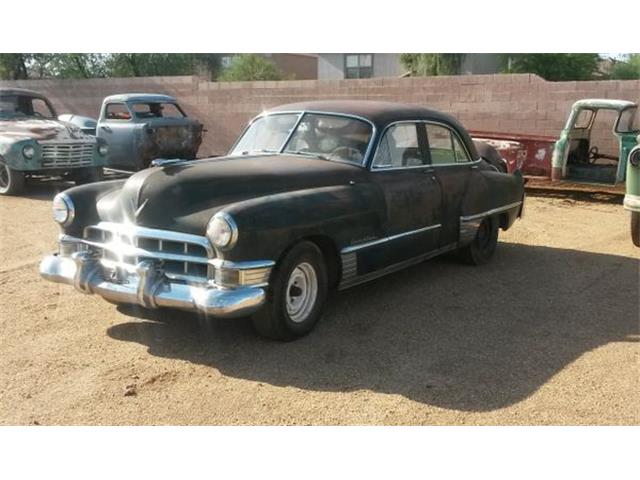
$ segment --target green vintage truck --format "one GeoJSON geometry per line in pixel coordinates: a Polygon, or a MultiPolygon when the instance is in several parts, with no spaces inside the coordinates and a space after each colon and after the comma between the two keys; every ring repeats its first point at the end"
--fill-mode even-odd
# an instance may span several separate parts
{"type": "Polygon", "coordinates": [[[69,123],[58,120],[56,112],[51,103],[45,96],[33,91],[14,88],[0,88],[0,195],[18,195],[23,189],[26,176],[62,175],[78,183],[84,183],[101,179],[103,166],[106,164],[108,149],[105,141],[83,133],[81,129],[69,123]]]}
{"type": "Polygon", "coordinates": [[[624,207],[631,212],[631,234],[634,245],[640,247],[640,135],[638,135],[637,140],[638,145],[632,149],[629,155],[627,164],[626,185],[626,192],[624,200],[624,207]]]}

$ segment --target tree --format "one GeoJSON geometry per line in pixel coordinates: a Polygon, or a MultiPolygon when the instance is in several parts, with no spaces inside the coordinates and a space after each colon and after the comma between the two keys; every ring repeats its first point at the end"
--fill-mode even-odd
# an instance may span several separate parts
{"type": "Polygon", "coordinates": [[[449,75],[455,75],[460,74],[465,54],[456,54],[410,53],[405,53],[401,55],[400,60],[404,67],[414,76],[426,76],[449,75]]]}
{"type": "Polygon", "coordinates": [[[615,63],[611,70],[610,75],[610,79],[619,79],[623,80],[634,79],[640,79],[640,54],[628,54],[626,61],[620,61],[615,63]]]}
{"type": "Polygon", "coordinates": [[[28,79],[27,63],[28,59],[28,54],[10,53],[2,53],[0,56],[0,79],[5,80],[13,80],[28,79]]]}
{"type": "Polygon", "coordinates": [[[598,70],[598,65],[600,58],[598,54],[564,53],[536,53],[532,54],[505,54],[505,73],[531,73],[536,74],[547,80],[554,81],[590,80],[598,70]]]}
{"type": "Polygon", "coordinates": [[[255,54],[240,54],[233,57],[230,65],[218,78],[219,81],[250,81],[273,80],[280,80],[284,77],[282,73],[273,62],[255,54]]]}

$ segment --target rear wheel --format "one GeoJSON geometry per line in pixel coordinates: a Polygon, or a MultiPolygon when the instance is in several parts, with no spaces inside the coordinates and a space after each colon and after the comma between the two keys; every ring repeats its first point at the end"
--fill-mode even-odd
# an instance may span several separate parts
{"type": "Polygon", "coordinates": [[[495,217],[485,217],[480,224],[473,242],[460,250],[460,257],[467,263],[474,265],[480,265],[488,263],[491,259],[497,246],[498,232],[498,219],[495,217]]]}
{"type": "Polygon", "coordinates": [[[640,212],[631,212],[631,235],[634,245],[640,247],[640,212]]]}
{"type": "Polygon", "coordinates": [[[263,309],[252,317],[253,324],[258,333],[266,337],[279,340],[291,340],[309,333],[321,317],[327,295],[328,285],[328,279],[325,262],[321,252],[316,245],[307,241],[299,243],[289,250],[277,266],[272,275],[269,297],[263,309]]]}
{"type": "Polygon", "coordinates": [[[2,162],[0,162],[0,195],[15,195],[20,193],[24,190],[25,176],[23,172],[12,169],[2,162]]]}

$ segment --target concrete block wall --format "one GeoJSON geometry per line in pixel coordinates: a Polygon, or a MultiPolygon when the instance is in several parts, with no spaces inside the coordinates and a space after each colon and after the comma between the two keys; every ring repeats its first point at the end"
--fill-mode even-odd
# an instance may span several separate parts
{"type": "MultiPolygon", "coordinates": [[[[68,112],[96,117],[104,96],[116,93],[135,92],[165,93],[176,96],[188,114],[203,122],[207,131],[200,155],[224,154],[251,118],[263,110],[280,104],[315,99],[361,99],[394,101],[424,105],[454,114],[468,129],[477,130],[557,136],[563,126],[573,102],[582,98],[615,98],[640,102],[640,80],[567,82],[547,82],[534,74],[513,75],[482,75],[344,80],[305,80],[274,82],[236,82],[220,83],[204,81],[196,76],[61,80],[0,81],[0,86],[17,86],[41,91],[50,98],[60,113],[68,112]]],[[[593,138],[603,152],[615,152],[617,148],[611,134],[612,125],[608,123],[597,123],[593,138]]]]}

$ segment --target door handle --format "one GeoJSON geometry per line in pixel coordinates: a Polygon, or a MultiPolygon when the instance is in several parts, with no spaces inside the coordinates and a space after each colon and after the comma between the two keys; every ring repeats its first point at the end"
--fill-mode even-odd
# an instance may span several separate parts
{"type": "Polygon", "coordinates": [[[103,126],[105,125],[101,126],[101,130],[102,129],[107,132],[110,133],[112,132],[112,129],[108,126],[103,126]]]}
{"type": "Polygon", "coordinates": [[[432,169],[425,169],[427,170],[423,170],[422,174],[430,176],[430,179],[434,181],[436,181],[435,171],[432,169]]]}

